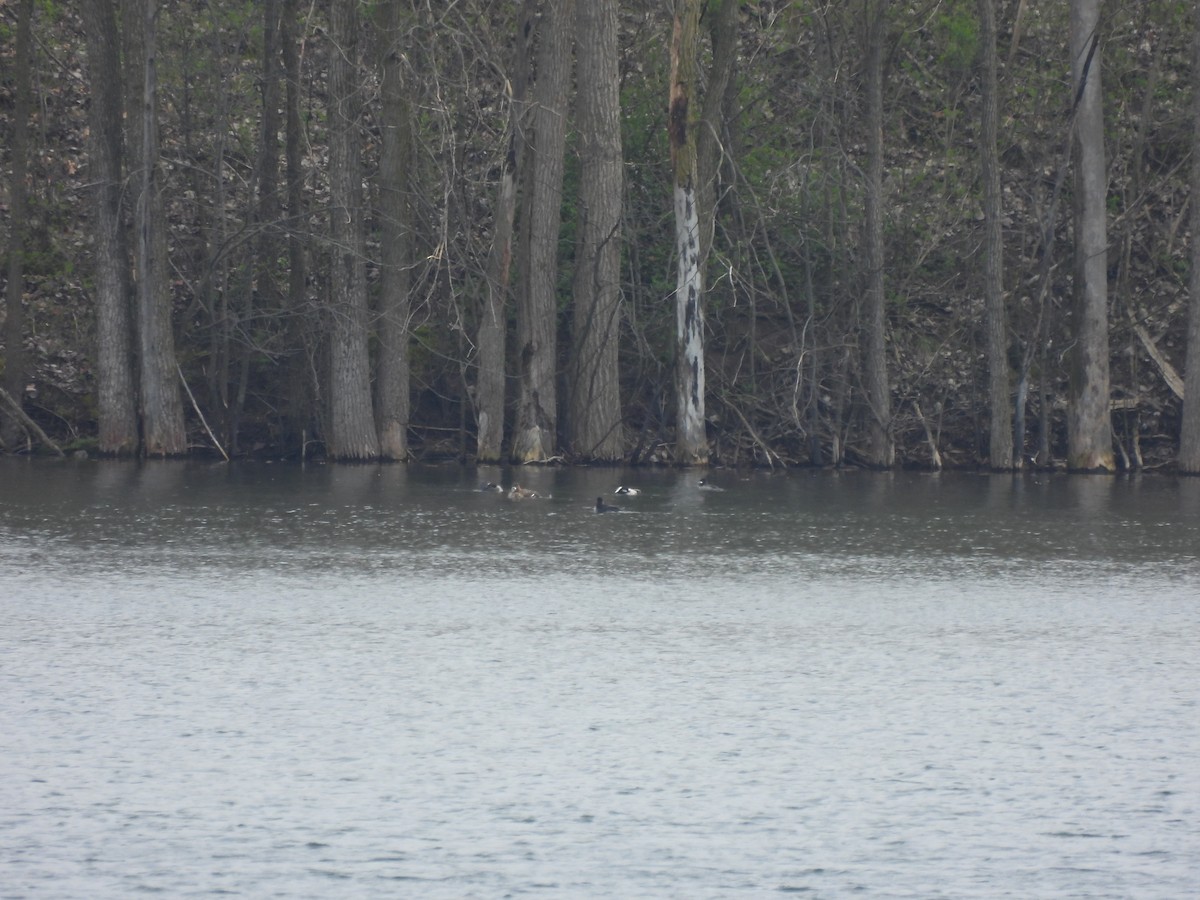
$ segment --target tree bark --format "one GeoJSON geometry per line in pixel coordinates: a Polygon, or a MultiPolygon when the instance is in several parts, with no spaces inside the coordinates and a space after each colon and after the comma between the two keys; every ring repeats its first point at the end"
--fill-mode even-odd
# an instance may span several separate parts
{"type": "Polygon", "coordinates": [[[578,73],[578,121],[580,152],[579,238],[574,281],[574,359],[571,402],[571,431],[573,448],[579,457],[612,462],[623,458],[618,362],[620,299],[620,231],[623,183],[619,90],[617,0],[590,0],[577,5],[578,73]]]}
{"type": "Polygon", "coordinates": [[[697,92],[697,47],[700,0],[678,0],[673,24],[668,125],[673,173],[673,195],[677,273],[675,297],[676,313],[676,465],[706,465],[709,457],[705,425],[704,284],[701,262],[701,240],[697,192],[698,177],[697,164],[696,115],[692,108],[697,92]]]}
{"type": "Polygon", "coordinates": [[[142,409],[143,453],[149,456],[176,456],[186,453],[187,443],[178,378],[171,310],[172,302],[167,276],[167,227],[162,189],[162,177],[158,129],[157,68],[157,40],[158,0],[143,0],[141,7],[141,62],[143,78],[139,117],[141,149],[135,224],[137,251],[136,259],[140,364],[140,394],[142,409]]]}
{"type": "Polygon", "coordinates": [[[866,287],[863,312],[863,325],[866,340],[864,374],[867,405],[867,462],[874,467],[885,468],[894,465],[895,451],[892,430],[891,391],[886,360],[886,336],[883,213],[883,107],[882,94],[885,38],[888,14],[888,0],[877,0],[869,5],[866,71],[867,108],[867,181],[865,195],[865,237],[866,287]]]}
{"type": "Polygon", "coordinates": [[[359,86],[359,33],[358,0],[333,0],[330,16],[331,59],[330,72],[330,207],[332,243],[331,262],[331,333],[330,420],[329,453],[332,458],[343,460],[375,460],[380,453],[371,400],[365,262],[365,245],[359,127],[362,98],[359,86]]]}
{"type": "Polygon", "coordinates": [[[1075,471],[1113,471],[1115,467],[1111,434],[1107,300],[1106,172],[1099,36],[1100,0],[1070,0],[1070,41],[1072,84],[1078,103],[1074,139],[1074,303],[1073,316],[1074,348],[1072,357],[1068,414],[1068,469],[1075,471]]]}
{"type": "Polygon", "coordinates": [[[138,451],[137,397],[133,363],[133,327],[130,309],[129,250],[123,212],[123,176],[122,96],[119,61],[120,43],[113,0],[95,0],[81,6],[87,42],[91,92],[89,149],[94,223],[94,264],[96,323],[95,358],[97,382],[98,450],[103,455],[130,456],[138,451]]]}
{"type": "Polygon", "coordinates": [[[478,346],[478,370],[475,399],[477,426],[476,462],[493,463],[502,460],[506,386],[506,347],[508,306],[518,181],[525,142],[526,96],[537,0],[525,0],[521,9],[512,71],[507,144],[494,216],[494,232],[486,269],[477,338],[478,346]]]}
{"type": "Polygon", "coordinates": [[[298,0],[282,0],[282,14],[280,22],[280,41],[285,83],[285,139],[284,144],[286,179],[288,281],[285,300],[287,344],[292,350],[286,361],[284,419],[289,436],[303,455],[305,438],[315,419],[315,392],[308,388],[318,380],[311,375],[313,368],[309,361],[309,349],[312,342],[304,326],[308,270],[309,243],[303,230],[306,208],[304,190],[302,92],[300,59],[297,30],[298,0]]]}
{"type": "Polygon", "coordinates": [[[518,343],[520,350],[520,393],[511,459],[520,463],[547,459],[555,454],[557,421],[556,350],[558,253],[567,112],[574,30],[574,0],[560,0],[544,5],[535,90],[530,215],[528,225],[527,291],[520,299],[517,320],[518,343]]]}
{"type": "Polygon", "coordinates": [[[378,180],[380,248],[381,252],[379,296],[379,360],[377,384],[377,416],[381,456],[388,459],[405,460],[408,456],[407,433],[409,421],[409,302],[412,228],[409,181],[412,156],[412,133],[411,110],[402,65],[402,33],[398,2],[388,2],[380,7],[379,34],[383,44],[380,61],[382,142],[378,180]]]}
{"type": "Polygon", "coordinates": [[[1190,474],[1200,474],[1200,5],[1196,5],[1195,11],[1192,70],[1193,116],[1192,153],[1189,180],[1191,204],[1189,213],[1191,237],[1187,341],[1179,463],[1180,471],[1190,474]]]}
{"type": "Polygon", "coordinates": [[[984,197],[984,223],[983,292],[985,297],[990,418],[989,437],[989,463],[992,470],[1007,471],[1014,469],[1011,374],[1008,354],[1008,325],[1004,291],[1003,203],[998,152],[998,88],[996,32],[994,0],[977,0],[980,23],[982,101],[980,154],[984,197]]]}
{"type": "MultiPolygon", "coordinates": [[[[16,405],[25,395],[25,384],[29,376],[24,348],[25,333],[24,294],[24,260],[27,225],[27,185],[28,125],[31,108],[31,57],[33,0],[22,0],[18,6],[15,57],[15,92],[11,138],[12,178],[9,196],[9,214],[10,228],[7,255],[6,313],[4,333],[5,360],[3,385],[16,405]]],[[[15,414],[0,406],[0,445],[7,445],[15,441],[22,430],[22,423],[15,414]]]]}

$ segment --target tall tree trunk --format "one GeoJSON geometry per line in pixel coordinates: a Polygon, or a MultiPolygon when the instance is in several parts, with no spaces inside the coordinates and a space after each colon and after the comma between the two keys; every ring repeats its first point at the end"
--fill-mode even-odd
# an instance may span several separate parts
{"type": "Polygon", "coordinates": [[[301,111],[301,73],[297,29],[297,0],[282,0],[282,14],[280,22],[280,41],[285,83],[285,165],[286,169],[288,281],[286,295],[287,346],[292,350],[286,361],[286,398],[284,406],[284,418],[291,440],[298,441],[300,453],[304,453],[303,441],[314,418],[315,399],[308,387],[319,379],[310,376],[311,368],[308,349],[311,342],[304,324],[308,261],[308,241],[302,227],[305,220],[303,146],[304,129],[301,111]]]}
{"type": "Polygon", "coordinates": [[[1186,362],[1183,403],[1183,415],[1178,466],[1183,473],[1200,474],[1200,5],[1196,5],[1195,10],[1192,70],[1193,116],[1192,154],[1190,172],[1190,229],[1191,233],[1188,320],[1186,362]]]}
{"type": "Polygon", "coordinates": [[[137,254],[136,259],[140,364],[140,391],[143,421],[143,452],[150,456],[174,456],[186,453],[187,445],[171,314],[172,301],[167,275],[167,227],[161,181],[162,177],[158,130],[157,73],[157,40],[158,0],[143,0],[141,5],[142,53],[141,59],[143,79],[139,117],[141,150],[135,223],[137,254]]]}
{"type": "Polygon", "coordinates": [[[96,332],[95,355],[98,396],[98,450],[104,455],[134,455],[138,449],[137,395],[133,363],[133,326],[130,308],[129,253],[123,210],[123,176],[122,95],[119,60],[120,43],[113,0],[94,0],[81,6],[87,41],[91,98],[89,109],[89,153],[93,199],[95,249],[93,254],[96,301],[96,332]]]}
{"type": "Polygon", "coordinates": [[[402,66],[403,38],[398,2],[388,2],[380,7],[379,38],[383,43],[380,61],[382,143],[378,178],[379,230],[381,255],[379,309],[379,358],[377,384],[377,415],[381,456],[388,459],[405,460],[408,456],[407,433],[409,421],[409,330],[412,221],[409,184],[412,155],[412,125],[410,104],[402,66]]]}
{"type": "MultiPolygon", "coordinates": [[[[3,386],[15,403],[20,403],[25,394],[27,360],[24,350],[24,260],[27,225],[27,178],[28,124],[31,108],[31,57],[33,0],[22,0],[18,6],[15,57],[15,96],[11,137],[12,181],[9,196],[10,233],[7,254],[6,314],[4,333],[5,359],[3,386]]],[[[0,403],[0,446],[14,444],[23,430],[22,423],[0,403]]]]}
{"type": "Polygon", "coordinates": [[[680,465],[703,465],[708,463],[708,448],[705,429],[705,397],[703,279],[697,187],[698,181],[695,114],[691,107],[697,92],[697,47],[700,0],[677,0],[672,35],[668,125],[673,171],[673,196],[677,266],[676,293],[676,463],[680,465]]]}
{"type": "Polygon", "coordinates": [[[520,355],[520,392],[511,459],[519,463],[547,459],[555,454],[557,421],[556,348],[558,253],[568,94],[570,85],[574,27],[574,0],[557,0],[544,6],[538,58],[533,134],[530,217],[528,223],[528,288],[518,307],[517,326],[520,355]]]}
{"type": "Polygon", "coordinates": [[[1100,0],[1070,0],[1070,42],[1072,83],[1078,102],[1074,139],[1075,176],[1074,181],[1074,293],[1073,326],[1075,343],[1072,357],[1068,414],[1068,469],[1076,471],[1115,470],[1111,432],[1107,298],[1106,174],[1099,37],[1100,0]]]}
{"type": "Polygon", "coordinates": [[[623,178],[618,66],[618,21],[616,0],[588,0],[577,5],[578,77],[578,120],[580,151],[579,239],[574,280],[574,358],[571,401],[571,431],[573,448],[580,457],[617,462],[623,455],[618,365],[620,242],[623,178]]]}
{"type": "Polygon", "coordinates": [[[883,213],[883,104],[882,97],[884,49],[888,12],[888,0],[876,0],[868,5],[866,79],[867,101],[867,180],[865,198],[866,287],[863,314],[863,325],[866,341],[864,368],[866,398],[868,406],[867,423],[868,438],[867,461],[872,466],[886,468],[894,465],[895,451],[892,431],[891,392],[886,361],[886,338],[883,213]]]}
{"type": "Polygon", "coordinates": [[[331,271],[330,418],[329,450],[332,458],[344,460],[374,460],[380,455],[371,397],[365,264],[365,245],[359,127],[362,99],[359,86],[359,33],[358,0],[333,0],[330,16],[331,57],[330,74],[330,204],[332,247],[331,271]]]}
{"type": "Polygon", "coordinates": [[[477,424],[477,463],[493,463],[501,460],[504,431],[507,316],[518,183],[525,140],[526,96],[537,0],[524,0],[520,15],[509,101],[509,121],[506,153],[501,172],[499,191],[494,216],[494,232],[486,270],[477,336],[478,350],[478,371],[475,400],[477,424]]]}
{"type": "Polygon", "coordinates": [[[1008,326],[1004,295],[1003,238],[1002,228],[1003,210],[998,152],[998,89],[996,33],[994,0],[977,0],[980,24],[982,100],[980,153],[984,196],[984,248],[983,269],[986,316],[990,419],[989,462],[993,470],[1006,471],[1014,469],[1011,380],[1008,352],[1008,326]]]}

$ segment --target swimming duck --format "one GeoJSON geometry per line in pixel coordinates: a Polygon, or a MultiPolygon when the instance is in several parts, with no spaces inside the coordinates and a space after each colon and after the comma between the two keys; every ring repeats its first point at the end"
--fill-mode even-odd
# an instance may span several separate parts
{"type": "Polygon", "coordinates": [[[606,503],[602,497],[597,497],[595,509],[597,513],[615,512],[620,511],[621,507],[607,503],[606,503]]]}
{"type": "Polygon", "coordinates": [[[633,496],[639,495],[643,492],[638,488],[621,485],[615,489],[614,494],[633,496]]]}
{"type": "Polygon", "coordinates": [[[708,483],[707,479],[700,479],[699,484],[700,490],[719,492],[724,491],[724,488],[708,483]]]}
{"type": "Polygon", "coordinates": [[[503,493],[503,489],[500,485],[493,482],[481,482],[478,487],[479,492],[488,492],[503,493]]]}
{"type": "Polygon", "coordinates": [[[538,499],[539,494],[533,490],[523,488],[518,484],[514,484],[507,495],[510,500],[538,499]]]}

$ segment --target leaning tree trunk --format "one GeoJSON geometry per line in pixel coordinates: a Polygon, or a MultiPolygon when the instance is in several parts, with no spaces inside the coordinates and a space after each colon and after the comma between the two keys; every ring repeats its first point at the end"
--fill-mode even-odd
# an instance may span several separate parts
{"type": "Polygon", "coordinates": [[[94,221],[94,270],[96,317],[95,359],[97,382],[98,451],[103,455],[135,455],[138,448],[137,398],[132,354],[133,326],[129,303],[129,252],[122,211],[123,181],[122,95],[119,64],[120,46],[113,0],[94,0],[81,6],[87,41],[91,101],[89,107],[89,149],[94,221]]]}
{"type": "Polygon", "coordinates": [[[1068,469],[1076,471],[1113,471],[1115,467],[1111,434],[1107,300],[1106,174],[1099,38],[1100,0],[1070,0],[1070,42],[1072,82],[1078,102],[1074,139],[1075,180],[1074,197],[1074,292],[1073,327],[1075,344],[1072,357],[1068,414],[1068,469]]]}
{"type": "Polygon", "coordinates": [[[502,459],[506,386],[505,366],[508,305],[518,182],[525,139],[526,93],[536,0],[525,0],[519,20],[510,97],[508,143],[501,173],[498,201],[494,218],[494,233],[486,270],[477,336],[478,350],[478,369],[475,400],[477,424],[477,463],[496,463],[502,459]]]}
{"type": "Polygon", "coordinates": [[[409,177],[412,135],[411,112],[403,74],[400,18],[398,3],[386,3],[381,7],[380,38],[384,43],[380,61],[381,100],[380,123],[382,134],[378,180],[381,261],[379,277],[379,369],[377,383],[377,414],[381,455],[388,459],[403,460],[408,457],[407,434],[409,415],[409,355],[408,348],[411,224],[409,177]]]}
{"type": "Polygon", "coordinates": [[[135,222],[141,396],[143,423],[143,452],[150,456],[172,456],[186,453],[187,446],[171,315],[171,298],[167,276],[167,227],[161,180],[162,172],[159,147],[157,97],[157,38],[158,0],[145,0],[142,4],[142,67],[143,79],[139,117],[141,149],[135,222]]]}
{"type": "Polygon", "coordinates": [[[1008,353],[1007,315],[1005,307],[1003,283],[1003,242],[1002,225],[1003,209],[998,152],[998,91],[996,35],[994,0],[978,0],[980,22],[982,103],[980,152],[984,197],[984,246],[983,269],[986,316],[990,419],[989,462],[993,470],[1006,471],[1014,469],[1011,381],[1008,353]]]}
{"type": "Polygon", "coordinates": [[[577,6],[578,68],[578,119],[580,155],[579,239],[574,280],[574,361],[571,391],[571,433],[573,449],[580,457],[612,462],[623,456],[618,366],[620,235],[623,183],[619,93],[617,0],[588,0],[577,6]]]}
{"type": "Polygon", "coordinates": [[[571,61],[573,45],[574,0],[559,0],[544,6],[535,91],[530,216],[528,224],[527,290],[520,299],[517,324],[520,355],[520,390],[511,457],[514,462],[522,463],[546,459],[555,454],[557,418],[556,347],[558,253],[568,94],[571,77],[571,61]]]}
{"type": "Polygon", "coordinates": [[[1196,5],[1194,24],[1192,78],[1193,102],[1193,127],[1190,175],[1190,195],[1192,199],[1190,211],[1191,240],[1190,251],[1189,306],[1182,426],[1178,466],[1183,473],[1200,474],[1200,5],[1196,5]]]}
{"type": "Polygon", "coordinates": [[[676,315],[676,465],[705,465],[708,461],[708,448],[705,430],[705,397],[703,279],[697,187],[698,183],[694,101],[697,93],[697,47],[700,0],[678,0],[673,26],[670,61],[671,67],[668,124],[673,173],[673,194],[677,274],[675,295],[676,315]]]}
{"type": "Polygon", "coordinates": [[[863,316],[866,344],[864,364],[868,437],[867,460],[870,465],[884,469],[894,464],[895,452],[892,430],[890,386],[886,361],[886,337],[883,214],[883,107],[882,96],[884,47],[889,0],[878,0],[872,5],[868,33],[867,60],[867,180],[865,196],[865,238],[866,286],[863,316]]]}
{"type": "MultiPolygon", "coordinates": [[[[9,199],[10,231],[7,259],[6,313],[4,334],[5,362],[3,385],[17,405],[25,394],[26,364],[24,349],[24,264],[26,221],[28,126],[31,104],[31,44],[33,0],[21,0],[17,14],[16,55],[14,71],[16,85],[11,139],[12,177],[9,199]]],[[[0,405],[0,446],[14,444],[24,429],[18,416],[0,405]]]]}
{"type": "Polygon", "coordinates": [[[371,400],[363,218],[362,167],[359,151],[359,116],[362,100],[359,85],[358,0],[334,0],[330,16],[331,55],[330,76],[330,207],[332,244],[331,263],[331,327],[330,424],[329,447],[331,457],[343,460],[374,460],[380,453],[371,400]]]}

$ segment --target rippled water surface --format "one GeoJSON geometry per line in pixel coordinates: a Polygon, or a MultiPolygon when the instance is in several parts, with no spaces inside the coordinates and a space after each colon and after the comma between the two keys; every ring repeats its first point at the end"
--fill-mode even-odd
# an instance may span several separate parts
{"type": "Polygon", "coordinates": [[[37,462],[0,459],[0,897],[125,897],[144,892],[299,897],[728,897],[800,893],[815,897],[1187,897],[1200,891],[1200,480],[708,472],[725,491],[700,491],[695,473],[628,471],[37,462]],[[517,504],[473,489],[481,479],[527,484],[550,498],[517,504]],[[601,516],[591,509],[601,492],[625,509],[601,516]],[[636,499],[610,495],[620,481],[644,488],[636,499]]]}

